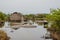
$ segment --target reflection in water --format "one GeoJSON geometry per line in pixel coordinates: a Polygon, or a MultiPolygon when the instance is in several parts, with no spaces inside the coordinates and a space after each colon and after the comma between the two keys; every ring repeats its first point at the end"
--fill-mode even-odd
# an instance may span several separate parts
{"type": "Polygon", "coordinates": [[[39,26],[37,25],[37,27],[36,28],[22,28],[22,27],[17,30],[14,30],[9,27],[9,25],[7,26],[8,23],[5,24],[5,28],[2,28],[2,30],[3,30],[7,32],[8,36],[10,36],[11,37],[11,40],[46,40],[44,38],[40,38],[47,33],[47,30],[43,27],[43,25],[39,26]],[[12,33],[11,30],[15,31],[12,33]],[[7,26],[7,27],[6,26],[7,26]]]}

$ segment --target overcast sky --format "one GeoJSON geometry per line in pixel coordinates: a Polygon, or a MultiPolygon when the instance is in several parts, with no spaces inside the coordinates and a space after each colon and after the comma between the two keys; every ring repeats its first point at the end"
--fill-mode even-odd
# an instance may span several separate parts
{"type": "Polygon", "coordinates": [[[0,0],[0,11],[1,11],[5,13],[11,13],[17,11],[15,12],[20,12],[24,14],[35,13],[49,13],[51,7],[52,8],[60,8],[60,0],[0,0]]]}

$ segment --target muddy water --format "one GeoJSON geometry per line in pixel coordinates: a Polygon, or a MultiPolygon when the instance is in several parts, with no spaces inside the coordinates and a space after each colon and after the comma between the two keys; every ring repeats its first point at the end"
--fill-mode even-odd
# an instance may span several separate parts
{"type": "Polygon", "coordinates": [[[2,28],[0,28],[0,30],[2,30],[6,31],[6,32],[8,35],[9,36],[12,38],[9,40],[51,40],[53,39],[48,39],[42,38],[47,32],[47,31],[44,27],[43,25],[37,25],[37,27],[35,28],[23,28],[21,27],[17,30],[11,29],[9,25],[8,24],[7,26],[8,22],[6,22],[4,27],[2,28]]]}

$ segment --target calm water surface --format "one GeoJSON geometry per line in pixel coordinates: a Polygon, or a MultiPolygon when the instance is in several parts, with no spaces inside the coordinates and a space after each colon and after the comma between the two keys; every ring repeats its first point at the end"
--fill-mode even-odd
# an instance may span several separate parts
{"type": "MultiPolygon", "coordinates": [[[[9,25],[7,25],[8,23],[6,21],[4,28],[0,29],[6,31],[9,37],[10,35],[11,39],[9,40],[47,40],[43,38],[40,38],[44,36],[42,35],[44,35],[48,32],[47,31],[44,27],[45,26],[41,25],[39,26],[38,24],[36,28],[23,28],[21,27],[17,30],[11,29],[9,25]],[[13,31],[15,32],[10,32],[13,31]]],[[[46,39],[49,40],[51,39],[46,39]]]]}

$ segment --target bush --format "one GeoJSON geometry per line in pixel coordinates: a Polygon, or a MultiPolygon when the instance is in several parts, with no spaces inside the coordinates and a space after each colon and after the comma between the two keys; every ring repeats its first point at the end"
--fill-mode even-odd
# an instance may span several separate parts
{"type": "Polygon", "coordinates": [[[9,38],[5,32],[1,30],[0,31],[0,40],[9,40],[9,38]]]}
{"type": "Polygon", "coordinates": [[[53,28],[57,30],[60,30],[60,9],[54,9],[50,11],[52,12],[48,15],[47,16],[47,20],[52,23],[51,26],[53,28]]]}

